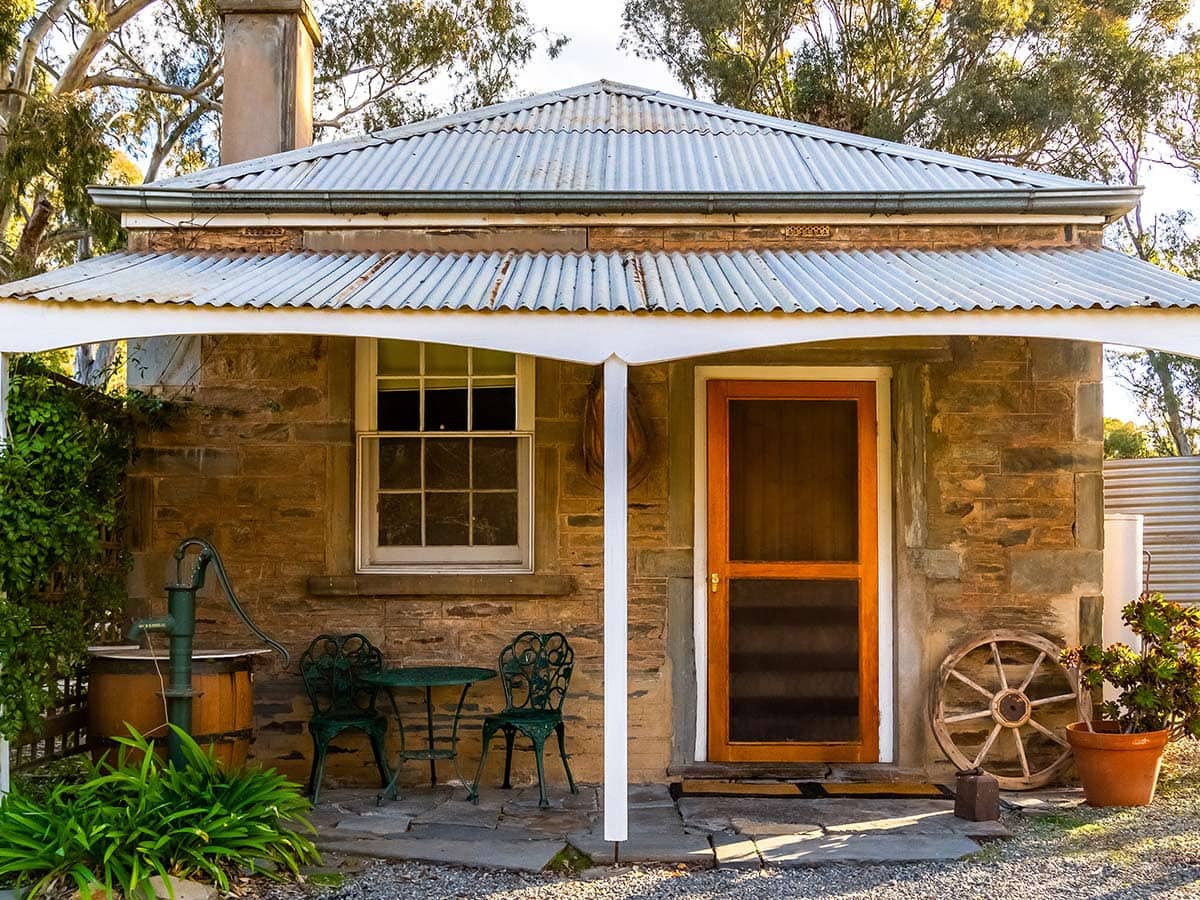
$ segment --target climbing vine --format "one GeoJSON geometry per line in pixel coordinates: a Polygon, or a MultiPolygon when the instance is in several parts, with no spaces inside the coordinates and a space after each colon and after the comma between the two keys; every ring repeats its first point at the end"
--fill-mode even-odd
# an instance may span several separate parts
{"type": "Polygon", "coordinates": [[[8,406],[9,442],[0,453],[0,702],[0,734],[12,739],[38,728],[41,716],[58,698],[57,679],[82,661],[98,624],[120,618],[124,604],[127,561],[123,552],[106,539],[120,533],[122,489],[139,422],[153,423],[163,415],[157,403],[140,395],[111,396],[68,382],[31,357],[20,357],[12,365],[8,406]]]}

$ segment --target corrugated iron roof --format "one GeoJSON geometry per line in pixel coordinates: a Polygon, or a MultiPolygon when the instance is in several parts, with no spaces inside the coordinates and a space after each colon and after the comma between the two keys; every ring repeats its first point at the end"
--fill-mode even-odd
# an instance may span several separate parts
{"type": "Polygon", "coordinates": [[[611,82],[601,81],[350,139],[233,164],[158,182],[138,190],[432,192],[845,192],[1066,189],[1094,186],[1085,182],[854,135],[611,82]]]}
{"type": "Polygon", "coordinates": [[[938,250],[821,250],[704,252],[482,253],[380,252],[251,254],[247,253],[115,253],[3,286],[0,295],[23,300],[180,304],[221,307],[427,310],[734,313],[907,312],[1007,309],[1060,309],[1145,307],[1200,308],[1200,284],[1112,250],[1081,248],[1025,249],[975,248],[938,250]]]}

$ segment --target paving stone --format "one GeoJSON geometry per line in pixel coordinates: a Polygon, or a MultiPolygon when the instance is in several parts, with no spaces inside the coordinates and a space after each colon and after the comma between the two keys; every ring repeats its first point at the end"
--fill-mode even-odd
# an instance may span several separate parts
{"type": "Polygon", "coordinates": [[[777,822],[754,818],[735,817],[731,819],[733,830],[740,835],[759,836],[791,835],[806,836],[818,835],[823,833],[821,826],[813,823],[777,822]]]}
{"type": "Polygon", "coordinates": [[[711,867],[715,861],[715,855],[706,835],[687,834],[681,829],[673,831],[659,831],[629,832],[629,839],[619,844],[619,858],[614,858],[614,843],[604,840],[602,831],[578,833],[569,836],[568,840],[575,848],[591,857],[597,864],[611,864],[618,861],[623,864],[684,864],[711,867]]]}
{"type": "Polygon", "coordinates": [[[671,796],[669,786],[664,784],[640,784],[630,786],[628,797],[629,808],[632,810],[637,809],[660,808],[674,808],[675,802],[671,796]]]}
{"type": "Polygon", "coordinates": [[[630,809],[628,815],[628,824],[630,833],[637,833],[679,830],[683,828],[685,824],[678,811],[673,807],[649,807],[630,809]]]}
{"type": "Polygon", "coordinates": [[[496,868],[530,872],[539,872],[564,848],[564,842],[553,840],[539,840],[519,841],[491,839],[453,840],[407,835],[402,837],[386,839],[378,838],[340,841],[322,846],[334,851],[383,859],[417,861],[485,868],[496,868]]]}
{"type": "Polygon", "coordinates": [[[349,833],[364,834],[386,837],[407,832],[412,820],[409,816],[396,815],[376,816],[364,815],[344,818],[330,831],[334,834],[345,834],[349,833]]]}
{"type": "Polygon", "coordinates": [[[478,805],[465,800],[449,800],[413,817],[412,823],[424,825],[433,824],[462,825],[494,829],[497,825],[502,810],[498,803],[482,800],[478,805]]]}
{"type": "Polygon", "coordinates": [[[796,830],[811,830],[817,821],[812,811],[811,802],[823,803],[832,801],[808,801],[800,799],[758,798],[685,797],[678,800],[678,807],[686,826],[715,832],[722,831],[732,832],[736,829],[733,823],[734,818],[757,823],[777,823],[796,826],[796,830]]]}
{"type": "Polygon", "coordinates": [[[807,837],[778,836],[758,838],[755,843],[766,867],[801,867],[845,863],[898,863],[957,860],[976,852],[981,848],[973,841],[960,835],[888,834],[857,834],[846,833],[807,837]]]}
{"type": "MultiPolygon", "coordinates": [[[[578,786],[578,793],[573,795],[565,785],[547,785],[547,798],[551,809],[590,810],[598,809],[598,792],[594,786],[578,786]]],[[[536,784],[511,791],[495,789],[495,795],[505,806],[539,808],[539,790],[536,784]]],[[[488,794],[481,789],[481,799],[487,799],[488,794]]]]}
{"type": "Polygon", "coordinates": [[[748,869],[757,869],[762,867],[762,861],[753,840],[746,836],[718,833],[711,835],[717,868],[748,869]]]}
{"type": "Polygon", "coordinates": [[[464,825],[446,824],[429,824],[427,825],[414,825],[408,834],[418,838],[455,841],[485,841],[518,842],[554,839],[532,831],[514,828],[502,830],[464,825]]]}
{"type": "Polygon", "coordinates": [[[419,816],[455,798],[455,792],[449,788],[425,788],[425,789],[403,794],[400,798],[372,804],[362,811],[363,816],[419,816]]]}
{"type": "Polygon", "coordinates": [[[582,810],[543,810],[520,807],[504,806],[498,825],[499,830],[514,829],[528,830],[548,835],[563,836],[573,832],[590,830],[595,819],[596,813],[582,810]]]}

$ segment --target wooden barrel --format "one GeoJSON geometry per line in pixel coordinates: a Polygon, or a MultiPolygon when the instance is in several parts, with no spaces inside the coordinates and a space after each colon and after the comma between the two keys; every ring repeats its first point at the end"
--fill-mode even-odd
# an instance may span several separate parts
{"type": "MultiPolygon", "coordinates": [[[[162,686],[169,684],[170,668],[165,652],[155,660],[147,651],[124,648],[95,648],[89,666],[88,735],[93,759],[97,760],[119,747],[113,739],[128,736],[130,724],[144,735],[158,738],[166,736],[166,708],[162,686]]],[[[255,652],[221,651],[198,651],[193,658],[193,736],[202,747],[214,746],[216,758],[225,766],[235,768],[244,765],[248,757],[253,725],[252,663],[255,652]]]]}

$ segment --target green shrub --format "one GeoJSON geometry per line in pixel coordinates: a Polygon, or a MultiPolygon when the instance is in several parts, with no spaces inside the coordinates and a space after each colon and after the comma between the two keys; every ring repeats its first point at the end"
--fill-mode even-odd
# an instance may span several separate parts
{"type": "Polygon", "coordinates": [[[1063,652],[1062,663],[1079,673],[1082,686],[1096,691],[1106,683],[1117,689],[1117,699],[1099,704],[1099,719],[1118,723],[1122,733],[1141,733],[1170,729],[1173,737],[1200,739],[1200,610],[1165,600],[1159,593],[1130,602],[1123,610],[1123,620],[1141,640],[1142,648],[1138,652],[1122,642],[1106,647],[1094,644],[1076,647],[1063,652]]]}
{"type": "Polygon", "coordinates": [[[0,807],[0,882],[31,887],[33,897],[73,882],[86,894],[88,886],[101,886],[107,895],[135,896],[154,875],[209,880],[228,891],[231,874],[241,869],[257,870],[273,878],[299,875],[299,867],[319,860],[314,844],[300,832],[313,831],[306,817],[311,807],[296,785],[269,769],[222,770],[211,753],[181,732],[187,765],[179,771],[152,752],[153,742],[135,732],[121,743],[116,765],[97,764],[84,783],[59,786],[40,802],[14,792],[0,807]]]}

